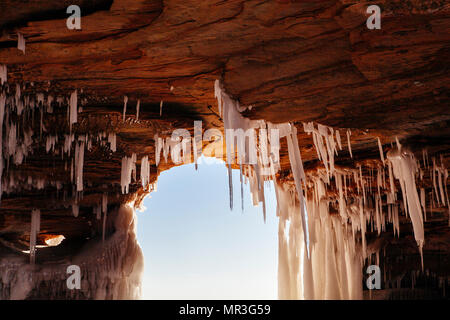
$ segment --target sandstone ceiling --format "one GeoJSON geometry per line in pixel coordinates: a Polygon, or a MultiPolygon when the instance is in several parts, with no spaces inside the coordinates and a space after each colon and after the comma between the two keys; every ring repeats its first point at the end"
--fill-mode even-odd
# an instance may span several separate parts
{"type": "MultiPolygon", "coordinates": [[[[290,121],[299,127],[299,143],[306,170],[313,169],[319,164],[312,139],[301,130],[302,122],[312,121],[336,128],[351,129],[354,158],[345,149],[336,160],[342,167],[379,159],[377,140],[379,136],[386,152],[397,137],[420,157],[424,147],[430,155],[442,156],[444,167],[450,167],[450,117],[448,80],[450,52],[450,4],[443,0],[377,1],[382,10],[382,26],[380,30],[369,30],[366,26],[368,2],[355,0],[293,1],[267,1],[123,0],[69,1],[5,0],[0,2],[0,63],[8,67],[8,81],[4,88],[13,92],[15,84],[21,84],[23,95],[41,94],[68,97],[76,88],[83,109],[73,130],[78,134],[96,134],[100,132],[114,132],[117,136],[117,152],[113,153],[101,145],[95,145],[85,154],[84,173],[85,184],[78,218],[73,216],[70,206],[75,193],[64,160],[46,152],[44,141],[33,143],[32,152],[20,166],[8,162],[8,174],[61,182],[62,189],[50,184],[42,189],[28,189],[4,194],[1,201],[0,234],[3,245],[21,251],[29,245],[30,208],[40,208],[43,217],[39,242],[52,235],[63,234],[67,239],[63,246],[78,247],[85,239],[101,234],[102,225],[92,215],[92,209],[104,193],[108,193],[109,206],[113,207],[136,195],[140,199],[145,193],[138,182],[133,184],[129,195],[120,194],[121,158],[127,155],[150,156],[152,181],[171,165],[161,164],[156,170],[154,134],[169,134],[175,128],[192,129],[194,120],[203,120],[203,128],[223,128],[214,93],[214,81],[220,78],[226,91],[243,105],[253,107],[242,114],[250,119],[262,119],[275,123],[290,121]],[[82,8],[81,30],[68,30],[66,7],[75,3],[82,8]],[[18,32],[25,37],[26,53],[17,49],[18,32]],[[126,122],[121,120],[124,96],[129,98],[126,122]],[[139,120],[135,117],[137,99],[141,102],[139,120]],[[160,116],[160,101],[165,105],[160,116]]],[[[426,234],[441,234],[427,244],[429,251],[443,250],[450,255],[450,243],[445,208],[436,208],[435,223],[426,224],[426,234]]],[[[70,131],[64,107],[44,116],[45,136],[70,131]]],[[[289,180],[289,159],[281,148],[282,176],[289,180]]],[[[36,132],[40,130],[38,114],[30,117],[36,132]]],[[[51,248],[56,252],[49,255],[59,258],[65,254],[63,249],[51,248]]],[[[431,178],[425,177],[424,186],[431,190],[431,178]]],[[[405,234],[411,234],[411,227],[405,225],[405,234]]]]}

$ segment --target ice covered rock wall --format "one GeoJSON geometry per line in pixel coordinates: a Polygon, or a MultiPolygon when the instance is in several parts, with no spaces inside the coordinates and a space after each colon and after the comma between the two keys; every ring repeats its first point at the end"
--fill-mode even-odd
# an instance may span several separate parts
{"type": "Polygon", "coordinates": [[[114,225],[115,231],[107,237],[103,243],[100,239],[90,241],[75,255],[60,262],[30,265],[25,254],[21,255],[1,255],[0,260],[0,299],[10,299],[14,300],[31,299],[139,299],[141,295],[141,280],[143,269],[143,255],[136,239],[136,219],[133,204],[127,204],[120,207],[115,218],[114,225]],[[72,273],[67,273],[67,268],[72,265],[77,265],[81,271],[81,290],[69,289],[67,282],[72,273]]]}

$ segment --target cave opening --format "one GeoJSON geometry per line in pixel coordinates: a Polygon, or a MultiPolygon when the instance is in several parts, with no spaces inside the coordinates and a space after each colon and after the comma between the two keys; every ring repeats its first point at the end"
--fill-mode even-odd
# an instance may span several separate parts
{"type": "MultiPolygon", "coordinates": [[[[200,157],[196,171],[194,163],[176,167],[161,173],[158,179],[158,191],[152,193],[144,199],[142,212],[137,212],[137,238],[144,255],[144,271],[142,285],[142,298],[147,299],[256,299],[277,299],[277,293],[278,217],[276,217],[276,202],[274,188],[271,181],[265,185],[267,217],[265,222],[261,206],[253,206],[249,194],[248,186],[244,185],[244,207],[236,206],[231,211],[228,204],[228,186],[227,169],[223,161],[212,158],[200,157]]],[[[233,170],[234,195],[235,199],[240,199],[239,170],[233,170]]]]}

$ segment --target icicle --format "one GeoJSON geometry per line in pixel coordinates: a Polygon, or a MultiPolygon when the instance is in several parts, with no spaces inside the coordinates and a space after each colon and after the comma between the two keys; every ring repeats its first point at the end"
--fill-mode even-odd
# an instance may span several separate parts
{"type": "Polygon", "coordinates": [[[392,163],[390,162],[388,163],[389,167],[389,173],[390,191],[391,195],[392,193],[392,197],[395,201],[395,192],[396,192],[393,178],[392,165],[392,163]]]}
{"type": "Polygon", "coordinates": [[[240,164],[240,180],[241,196],[241,209],[243,213],[244,210],[244,200],[243,183],[243,179],[242,164],[240,164]]]}
{"type": "Polygon", "coordinates": [[[6,65],[0,64],[0,85],[2,85],[7,82],[7,69],[6,65]]]}
{"type": "Polygon", "coordinates": [[[229,198],[230,210],[234,209],[233,208],[233,194],[232,177],[232,172],[231,163],[229,163],[227,168],[228,168],[229,192],[229,198]]]}
{"type": "Polygon", "coordinates": [[[425,222],[427,221],[426,216],[426,199],[425,190],[424,188],[420,188],[420,198],[421,204],[423,211],[424,218],[425,222]]]}
{"type": "Polygon", "coordinates": [[[135,167],[136,155],[133,153],[132,157],[126,157],[126,156],[122,158],[121,177],[121,189],[123,194],[125,194],[129,192],[129,186],[131,182],[131,177],[134,170],[135,173],[135,167]]]}
{"type": "Polygon", "coordinates": [[[146,156],[142,158],[141,163],[141,168],[140,177],[142,185],[145,189],[150,183],[150,168],[148,158],[148,156],[146,156]]]}
{"type": "Polygon", "coordinates": [[[162,115],[163,106],[163,102],[161,99],[160,104],[160,118],[162,115]]]}
{"type": "Polygon", "coordinates": [[[31,220],[30,241],[30,263],[33,264],[35,263],[36,247],[37,234],[39,233],[40,229],[40,218],[41,220],[40,214],[40,210],[34,209],[36,210],[32,210],[31,216],[31,220]]]}
{"type": "Polygon", "coordinates": [[[138,98],[136,109],[136,120],[139,120],[139,113],[140,105],[140,101],[138,98]]]}
{"type": "Polygon", "coordinates": [[[413,154],[409,151],[401,148],[400,144],[398,148],[393,149],[388,152],[388,158],[392,164],[394,176],[400,181],[400,184],[404,197],[406,197],[407,205],[405,209],[409,214],[413,225],[414,235],[422,255],[422,249],[424,242],[424,234],[423,217],[421,209],[421,206],[417,192],[414,174],[417,170],[417,168],[413,154]]]}
{"type": "Polygon", "coordinates": [[[116,138],[116,134],[114,133],[109,133],[108,136],[108,141],[110,144],[110,148],[112,152],[116,152],[117,149],[116,144],[117,142],[116,138]]]}
{"type": "Polygon", "coordinates": [[[25,53],[25,40],[22,34],[18,32],[17,37],[18,35],[18,41],[17,48],[23,52],[24,55],[25,53]]]}
{"type": "Polygon", "coordinates": [[[350,139],[351,132],[349,128],[347,131],[347,137],[348,147],[351,158],[353,158],[350,139]]]}
{"type": "Polygon", "coordinates": [[[83,174],[84,156],[84,152],[85,142],[84,141],[80,141],[76,143],[75,152],[75,177],[76,189],[78,192],[83,191],[83,174]]]}
{"type": "Polygon", "coordinates": [[[3,125],[5,109],[6,100],[6,96],[2,93],[0,93],[0,199],[1,201],[2,191],[3,193],[2,183],[3,163],[3,125]]]}
{"type": "Polygon", "coordinates": [[[102,211],[105,215],[107,213],[108,203],[108,195],[107,193],[103,193],[102,196],[102,211]]]}
{"type": "Polygon", "coordinates": [[[127,107],[128,97],[126,96],[124,96],[124,100],[123,113],[123,121],[125,121],[126,111],[127,107]]]}
{"type": "Polygon", "coordinates": [[[104,212],[103,215],[102,233],[102,243],[106,242],[105,241],[106,226],[107,218],[107,212],[104,212]]]}
{"type": "Polygon", "coordinates": [[[164,146],[164,142],[162,138],[158,137],[157,133],[154,138],[155,140],[155,163],[157,168],[159,166],[161,151],[163,150],[164,146]]]}
{"type": "Polygon", "coordinates": [[[72,124],[77,123],[77,116],[78,112],[77,107],[77,90],[76,90],[71,94],[70,99],[70,105],[69,122],[70,128],[72,128],[72,124]]]}
{"type": "Polygon", "coordinates": [[[380,137],[377,137],[378,145],[380,154],[380,158],[384,166],[384,162],[385,163],[383,150],[380,139],[378,138],[380,137]]]}
{"type": "Polygon", "coordinates": [[[436,170],[437,172],[436,164],[436,160],[433,156],[432,160],[433,162],[433,167],[431,172],[432,176],[433,189],[435,193],[435,195],[438,205],[440,205],[439,193],[438,192],[436,181],[436,170]]]}
{"type": "Polygon", "coordinates": [[[438,183],[440,194],[441,203],[445,206],[446,204],[446,200],[444,192],[442,177],[442,168],[435,168],[437,169],[438,183]]]}
{"type": "Polygon", "coordinates": [[[303,230],[304,239],[304,243],[307,249],[308,257],[310,256],[309,240],[308,221],[307,211],[305,209],[306,207],[304,198],[302,184],[306,186],[306,179],[304,171],[303,164],[300,153],[298,144],[297,131],[295,125],[291,125],[291,134],[287,136],[288,146],[288,153],[296,187],[297,193],[300,203],[300,207],[303,230]]]}
{"type": "Polygon", "coordinates": [[[100,204],[98,204],[94,209],[94,213],[96,217],[97,220],[100,220],[101,218],[102,208],[100,204]]]}
{"type": "Polygon", "coordinates": [[[360,176],[359,175],[360,183],[361,187],[363,196],[364,204],[366,204],[366,198],[365,185],[362,174],[362,168],[363,167],[359,166],[359,170],[360,176]]]}
{"type": "Polygon", "coordinates": [[[339,150],[342,150],[341,138],[340,135],[339,130],[336,130],[335,136],[336,134],[336,140],[338,144],[339,148],[339,150]]]}
{"type": "Polygon", "coordinates": [[[313,140],[319,160],[323,160],[322,161],[325,167],[328,178],[329,179],[334,172],[334,154],[337,153],[334,142],[333,133],[329,135],[328,131],[332,132],[332,128],[329,128],[318,123],[318,130],[314,129],[314,124],[311,122],[307,124],[303,122],[304,131],[309,134],[313,134],[313,140]],[[326,147],[323,142],[323,139],[325,139],[326,147]]]}
{"type": "Polygon", "coordinates": [[[214,88],[214,93],[216,100],[217,98],[218,104],[219,114],[222,118],[222,106],[223,102],[222,97],[222,90],[221,86],[220,81],[216,79],[215,81],[214,88]]]}

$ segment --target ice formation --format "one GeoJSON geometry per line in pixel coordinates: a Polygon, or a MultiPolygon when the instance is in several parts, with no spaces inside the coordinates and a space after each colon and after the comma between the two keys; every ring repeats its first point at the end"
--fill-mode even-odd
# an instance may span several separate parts
{"type": "Polygon", "coordinates": [[[40,223],[41,215],[39,210],[33,210],[31,213],[31,220],[30,241],[30,263],[33,264],[35,263],[36,250],[36,246],[37,234],[39,233],[40,229],[40,223]]]}
{"type": "MultiPolygon", "coordinates": [[[[279,266],[278,270],[279,292],[279,299],[362,299],[362,266],[363,258],[361,248],[354,240],[354,233],[347,229],[339,216],[330,215],[326,198],[324,183],[321,179],[316,179],[314,190],[306,202],[309,228],[311,232],[310,238],[311,254],[309,259],[302,237],[303,229],[302,222],[297,215],[299,203],[295,200],[293,187],[288,185],[277,185],[277,189],[280,220],[279,225],[279,266]]],[[[355,222],[359,222],[356,209],[355,214],[355,222]]]]}
{"type": "Polygon", "coordinates": [[[22,34],[20,33],[17,34],[18,38],[17,48],[23,52],[24,55],[25,53],[25,40],[22,34]]]}
{"type": "Polygon", "coordinates": [[[265,217],[264,179],[273,177],[276,170],[275,165],[278,166],[279,152],[279,138],[286,137],[288,144],[288,151],[291,167],[294,177],[298,198],[301,204],[299,210],[301,218],[303,222],[304,234],[304,242],[309,255],[309,250],[308,227],[306,222],[308,219],[304,204],[303,186],[306,184],[305,175],[298,144],[297,131],[294,125],[288,123],[280,124],[267,123],[261,120],[251,120],[244,117],[239,112],[240,108],[239,103],[231,98],[223,89],[220,81],[216,80],[215,85],[215,95],[218,100],[219,108],[223,117],[226,136],[227,164],[228,168],[229,180],[230,208],[233,208],[233,196],[231,166],[235,158],[235,151],[237,154],[237,162],[242,165],[248,156],[248,165],[250,172],[255,171],[255,178],[251,180],[250,187],[255,205],[262,201],[263,207],[263,212],[265,217]],[[260,149],[257,153],[256,142],[256,136],[255,129],[259,129],[260,134],[259,145],[260,149]],[[249,139],[249,143],[244,143],[247,135],[249,139]],[[233,147],[237,139],[237,150],[233,147]],[[270,131],[269,138],[267,136],[267,128],[270,131]]]}
{"type": "Polygon", "coordinates": [[[114,133],[109,133],[108,136],[108,141],[110,144],[110,148],[112,152],[116,152],[117,147],[117,143],[116,134],[114,133]]]}
{"type": "MultiPolygon", "coordinates": [[[[324,166],[305,172],[300,154],[295,126],[289,123],[275,124],[244,118],[240,113],[239,103],[228,96],[220,82],[216,81],[214,86],[220,114],[224,118],[224,130],[233,129],[229,135],[226,131],[227,166],[229,171],[236,158],[243,177],[249,181],[254,205],[265,201],[261,180],[272,179],[275,184],[275,193],[277,201],[277,214],[280,218],[279,225],[279,298],[287,299],[362,299],[362,268],[365,260],[380,254],[366,243],[366,231],[375,231],[379,234],[386,230],[386,224],[391,222],[395,237],[400,235],[399,213],[403,209],[411,219],[415,237],[421,252],[424,241],[424,232],[421,207],[425,208],[425,197],[422,190],[420,202],[414,178],[418,168],[413,155],[401,146],[397,139],[398,149],[390,150],[385,161],[381,140],[377,139],[382,164],[372,168],[359,163],[356,168],[344,168],[335,164],[334,158],[342,148],[339,132],[330,127],[311,123],[303,123],[304,132],[311,134],[318,158],[324,166]],[[275,174],[279,167],[276,161],[279,157],[276,140],[286,136],[293,181],[279,183],[275,174]],[[398,180],[403,195],[404,205],[398,205],[394,178],[398,180]],[[279,133],[277,139],[268,139],[267,130],[276,129],[279,133]],[[256,129],[263,133],[259,139],[248,129],[256,129]],[[335,202],[328,195],[329,191],[338,195],[335,202]],[[244,143],[242,137],[248,138],[248,143],[244,143]],[[339,214],[330,214],[333,208],[339,214]]],[[[446,183],[448,171],[434,163],[431,174],[433,178],[435,198],[442,203],[448,202],[446,183]]],[[[348,128],[347,139],[349,153],[353,158],[350,137],[352,132],[348,128]]],[[[230,205],[233,205],[230,174],[230,205]]]]}
{"type": "Polygon", "coordinates": [[[2,185],[3,167],[3,125],[5,109],[6,100],[6,96],[2,92],[0,95],[0,201],[2,195],[3,189],[2,185]]]}
{"type": "Polygon", "coordinates": [[[380,158],[384,166],[385,159],[384,158],[383,148],[379,137],[377,137],[377,140],[380,154],[380,158]]]}
{"type": "Polygon", "coordinates": [[[72,213],[74,217],[78,217],[79,213],[79,205],[77,203],[73,203],[72,206],[72,213]]]}
{"type": "MultiPolygon", "coordinates": [[[[141,282],[143,271],[143,255],[136,238],[135,214],[132,203],[120,206],[113,222],[115,232],[108,234],[103,243],[100,238],[93,240],[68,262],[58,263],[48,263],[37,266],[31,266],[21,257],[7,254],[0,256],[0,299],[22,300],[27,298],[31,299],[36,298],[36,288],[44,286],[49,288],[50,295],[48,299],[117,299],[124,300],[141,299],[141,282]],[[66,269],[70,265],[76,265],[80,267],[81,275],[81,288],[77,290],[69,290],[66,283],[68,276],[66,269]]],[[[36,218],[34,226],[36,234],[39,230],[39,211],[34,211],[36,218]]]]}
{"type": "Polygon", "coordinates": [[[130,158],[126,156],[122,158],[121,175],[121,189],[123,194],[125,194],[129,192],[129,186],[132,181],[132,173],[136,174],[136,155],[134,152],[130,158]]]}
{"type": "Polygon", "coordinates": [[[126,96],[124,96],[124,100],[123,113],[123,121],[125,121],[127,106],[128,101],[128,97],[126,96]]]}
{"type": "Polygon", "coordinates": [[[348,147],[351,158],[353,158],[351,146],[350,135],[351,137],[351,131],[349,128],[346,133],[347,133],[347,139],[348,147]]]}
{"type": "MultiPolygon", "coordinates": [[[[29,118],[34,119],[34,115],[37,113],[40,119],[39,128],[39,139],[44,140],[45,151],[50,154],[61,154],[61,158],[70,157],[73,143],[75,140],[79,145],[80,141],[86,141],[89,151],[92,144],[92,138],[84,135],[75,137],[73,133],[65,134],[60,138],[60,134],[52,134],[48,132],[44,124],[45,113],[52,112],[53,96],[49,95],[45,96],[43,92],[37,93],[35,96],[22,93],[22,86],[16,83],[14,92],[10,94],[9,91],[0,91],[0,159],[5,160],[0,162],[0,173],[3,173],[4,163],[19,165],[23,163],[30,152],[33,152],[32,147],[35,141],[33,125],[28,126],[24,125],[24,120],[29,118]],[[10,116],[15,113],[14,117],[10,116]]],[[[71,179],[76,185],[77,191],[81,191],[83,187],[82,177],[84,153],[84,143],[83,147],[75,146],[75,161],[69,160],[75,164],[68,169],[71,171],[71,179]]],[[[70,99],[57,98],[57,104],[67,102],[67,117],[70,127],[77,122],[77,91],[71,92],[70,99]]],[[[6,184],[1,178],[0,185],[4,184],[0,191],[0,197],[2,192],[10,192],[18,188],[14,181],[6,179],[6,184]]],[[[41,181],[37,181],[34,185],[37,189],[43,188],[46,184],[41,181]]],[[[26,183],[23,185],[27,188],[32,183],[26,183]]],[[[103,144],[100,138],[98,143],[103,144]]],[[[18,179],[23,179],[23,177],[18,177],[18,179]]],[[[114,140],[112,143],[114,148],[114,140]]]]}
{"type": "Polygon", "coordinates": [[[77,106],[77,90],[76,90],[71,94],[70,99],[70,107],[69,120],[70,128],[72,128],[73,123],[77,123],[77,117],[78,113],[77,106]]]}
{"type": "Polygon", "coordinates": [[[107,213],[108,205],[108,195],[107,193],[103,193],[102,198],[101,210],[103,214],[106,214],[107,213]]]}
{"type": "Polygon", "coordinates": [[[334,155],[337,154],[337,145],[334,139],[334,132],[333,128],[325,126],[319,124],[316,130],[314,125],[311,121],[310,123],[304,123],[304,131],[309,134],[312,133],[314,145],[318,156],[318,159],[322,161],[329,177],[334,174],[334,155]]]}
{"type": "Polygon", "coordinates": [[[83,174],[84,156],[84,152],[85,142],[82,140],[76,143],[75,152],[75,176],[76,190],[80,192],[81,191],[83,191],[83,174]]]}
{"type": "MultiPolygon", "coordinates": [[[[405,211],[407,212],[412,222],[415,239],[419,247],[420,251],[422,255],[422,249],[424,242],[424,232],[423,217],[419,198],[415,181],[415,174],[418,169],[414,156],[411,152],[400,145],[397,145],[397,147],[389,151],[387,157],[392,165],[393,174],[399,181],[403,197],[405,211]]],[[[422,268],[423,266],[423,257],[422,259],[422,268]]]]}
{"type": "Polygon", "coordinates": [[[136,120],[139,120],[140,102],[140,101],[138,98],[136,109],[136,120]]]}
{"type": "Polygon", "coordinates": [[[7,82],[7,69],[6,65],[0,64],[0,85],[2,85],[7,82]]]}
{"type": "Polygon", "coordinates": [[[339,147],[339,150],[342,150],[342,146],[340,134],[339,130],[336,130],[335,134],[336,136],[336,140],[339,147]]]}
{"type": "Polygon", "coordinates": [[[163,105],[163,101],[161,99],[160,104],[160,116],[162,116],[163,105]]]}
{"type": "Polygon", "coordinates": [[[146,189],[150,183],[150,165],[148,160],[148,156],[142,157],[141,164],[140,179],[143,187],[146,189]]]}
{"type": "MultiPolygon", "coordinates": [[[[417,167],[419,163],[400,143],[384,157],[381,141],[377,139],[382,165],[370,167],[358,162],[355,168],[341,167],[335,163],[335,158],[343,147],[339,131],[321,124],[303,123],[303,130],[311,135],[321,166],[305,172],[297,137],[297,127],[291,123],[274,124],[269,122],[247,119],[241,115],[242,107],[225,92],[220,82],[216,82],[214,87],[226,133],[227,168],[231,172],[231,166],[236,164],[240,170],[241,192],[241,208],[243,199],[243,183],[249,183],[253,205],[262,205],[264,218],[266,214],[264,188],[268,180],[274,181],[277,201],[277,214],[280,218],[279,233],[279,298],[294,299],[298,298],[315,299],[360,298],[362,293],[361,278],[362,264],[374,253],[366,241],[366,233],[386,231],[386,224],[392,224],[394,235],[398,237],[400,233],[399,215],[403,212],[411,219],[415,237],[420,249],[424,243],[423,222],[427,205],[449,205],[447,187],[448,171],[441,160],[434,158],[431,165],[424,149],[422,169],[417,167]],[[286,139],[292,175],[281,179],[277,173],[280,168],[279,157],[280,139],[286,139]],[[415,181],[417,173],[421,179],[429,171],[433,186],[429,193],[420,185],[420,198],[415,181]],[[397,190],[403,197],[397,200],[397,190]],[[400,187],[396,189],[397,179],[400,187]]],[[[83,171],[85,152],[91,151],[94,143],[109,147],[113,153],[117,148],[116,134],[104,132],[82,135],[73,130],[63,135],[49,132],[45,127],[46,113],[53,112],[51,107],[66,104],[68,108],[67,116],[70,126],[77,121],[77,91],[72,92],[70,98],[58,96],[55,102],[51,95],[39,93],[34,96],[26,94],[25,86],[16,85],[0,91],[0,173],[8,172],[0,181],[0,194],[15,192],[21,187],[26,190],[43,189],[51,185],[60,190],[64,182],[32,178],[8,167],[9,163],[20,164],[25,161],[33,143],[40,138],[36,128],[26,128],[15,118],[28,116],[34,112],[41,119],[40,130],[47,153],[60,156],[78,194],[67,202],[74,216],[78,216],[83,188],[83,171]]],[[[109,240],[109,219],[115,215],[108,214],[108,198],[106,192],[93,206],[93,211],[102,225],[103,253],[112,255],[103,263],[113,264],[125,257],[123,245],[109,240]]],[[[156,165],[160,164],[161,154],[167,162],[169,155],[176,164],[191,150],[186,145],[193,145],[194,163],[201,152],[196,139],[176,140],[155,136],[156,165]]],[[[122,158],[121,181],[121,193],[129,193],[131,183],[136,182],[136,153],[122,158]]],[[[157,187],[150,185],[150,164],[148,156],[142,156],[140,163],[140,184],[149,191],[157,187]]],[[[88,263],[89,273],[86,279],[93,282],[87,294],[97,297],[106,297],[107,286],[103,281],[98,290],[93,288],[94,281],[89,276],[103,277],[92,270],[100,270],[88,263]]],[[[30,253],[35,251],[38,226],[32,219],[30,242],[30,253]]],[[[115,290],[119,290],[115,271],[111,271],[108,278],[115,290]]],[[[6,82],[6,66],[3,72],[0,65],[0,79],[6,82]]],[[[230,206],[233,206],[231,173],[230,175],[230,206]]],[[[350,130],[347,130],[347,142],[351,157],[350,130]]],[[[125,121],[127,97],[124,97],[124,116],[125,121]]],[[[139,118],[139,100],[135,117],[139,118]]],[[[11,281],[1,278],[9,285],[11,281]]],[[[162,100],[159,108],[162,113],[162,100]]]]}

